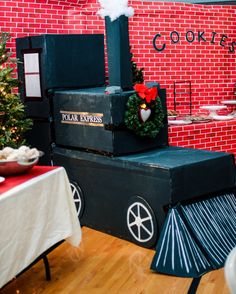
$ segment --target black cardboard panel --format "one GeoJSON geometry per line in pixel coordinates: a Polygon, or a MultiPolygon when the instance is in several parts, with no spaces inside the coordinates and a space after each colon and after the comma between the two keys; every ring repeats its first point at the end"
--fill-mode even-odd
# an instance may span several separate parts
{"type": "Polygon", "coordinates": [[[93,86],[100,86],[105,84],[104,45],[104,36],[100,34],[88,35],[90,34],[81,35],[75,34],[59,35],[48,35],[32,36],[16,39],[17,58],[21,61],[23,61],[23,53],[27,50],[38,49],[41,51],[40,56],[40,71],[42,99],[25,99],[24,80],[24,74],[23,63],[18,63],[18,74],[19,78],[22,82],[22,86],[20,88],[21,99],[24,100],[27,106],[29,116],[34,117],[49,117],[50,113],[50,110],[48,90],[66,88],[83,88],[93,86]]]}
{"type": "MultiPolygon", "coordinates": [[[[124,125],[124,116],[126,108],[126,104],[129,96],[134,93],[132,91],[124,92],[120,94],[104,94],[105,88],[99,87],[80,90],[66,91],[56,91],[53,100],[53,109],[55,125],[55,144],[62,146],[76,148],[82,148],[99,152],[105,152],[113,155],[126,154],[154,148],[158,146],[164,146],[168,145],[168,131],[167,118],[165,117],[163,128],[155,139],[151,139],[146,137],[142,138],[127,130],[124,125]],[[92,126],[87,123],[85,124],[78,120],[77,115],[83,113],[96,115],[98,114],[102,115],[102,125],[98,124],[92,126]],[[75,120],[72,116],[70,121],[63,121],[63,112],[67,114],[75,114],[75,120]]],[[[166,114],[166,91],[163,89],[158,91],[162,101],[165,116],[166,114]]]]}
{"type": "Polygon", "coordinates": [[[50,122],[47,120],[43,120],[33,119],[33,126],[31,130],[26,133],[26,137],[27,143],[28,144],[33,148],[37,148],[39,150],[44,152],[44,155],[40,158],[39,163],[41,165],[51,165],[51,145],[52,141],[51,128],[50,122]]]}
{"type": "Polygon", "coordinates": [[[71,181],[77,182],[82,189],[85,200],[85,207],[81,222],[82,224],[101,231],[129,240],[133,242],[133,238],[131,237],[126,225],[126,215],[128,206],[134,197],[141,197],[147,202],[153,211],[160,231],[165,219],[165,208],[178,202],[194,201],[195,199],[203,197],[211,197],[214,193],[233,188],[235,181],[235,167],[232,155],[224,153],[173,147],[165,147],[137,154],[123,156],[113,157],[102,156],[102,155],[56,147],[53,151],[53,158],[54,164],[64,166],[71,181]],[[219,169],[214,167],[219,164],[219,169]]]}

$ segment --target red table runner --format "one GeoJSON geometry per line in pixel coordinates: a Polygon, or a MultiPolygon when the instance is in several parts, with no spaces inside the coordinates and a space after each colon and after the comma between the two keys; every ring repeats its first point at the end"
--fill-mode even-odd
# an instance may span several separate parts
{"type": "Polygon", "coordinates": [[[0,195],[9,190],[20,184],[21,184],[33,178],[52,170],[58,168],[57,166],[34,166],[30,171],[24,174],[14,176],[10,176],[6,177],[4,182],[0,183],[0,195]]]}

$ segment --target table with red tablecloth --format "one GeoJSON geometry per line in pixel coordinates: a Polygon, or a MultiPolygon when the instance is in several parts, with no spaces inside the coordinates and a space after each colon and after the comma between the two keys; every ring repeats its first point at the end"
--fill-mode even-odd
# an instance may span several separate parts
{"type": "Polygon", "coordinates": [[[58,242],[65,239],[73,245],[78,246],[81,239],[81,227],[78,219],[68,178],[64,167],[38,166],[34,166],[28,173],[16,176],[6,177],[5,181],[0,184],[0,282],[0,288],[28,266],[39,256],[48,249],[58,242]]]}

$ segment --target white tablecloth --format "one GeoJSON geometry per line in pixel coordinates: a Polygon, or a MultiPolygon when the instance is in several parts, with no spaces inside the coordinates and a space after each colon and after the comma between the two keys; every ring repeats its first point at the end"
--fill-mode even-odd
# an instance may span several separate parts
{"type": "Polygon", "coordinates": [[[69,182],[64,168],[60,167],[34,178],[7,191],[0,196],[0,288],[18,274],[46,250],[61,240],[66,239],[74,246],[78,246],[81,239],[81,229],[77,215],[69,182]]]}

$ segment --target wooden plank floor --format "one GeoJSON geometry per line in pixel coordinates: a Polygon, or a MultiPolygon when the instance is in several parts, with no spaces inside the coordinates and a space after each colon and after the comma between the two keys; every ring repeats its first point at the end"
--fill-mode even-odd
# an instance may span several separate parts
{"type": "MultiPolygon", "coordinates": [[[[141,248],[131,243],[91,229],[83,227],[82,231],[83,235],[82,242],[79,248],[74,248],[65,242],[49,254],[48,258],[50,263],[52,277],[52,281],[46,281],[45,276],[43,262],[41,261],[29,270],[0,290],[0,294],[37,294],[41,293],[46,294],[94,294],[105,294],[110,293],[127,294],[167,294],[172,293],[179,294],[183,294],[187,293],[192,280],[187,278],[179,278],[153,273],[149,268],[154,254],[154,250],[141,248]]],[[[207,274],[202,277],[197,293],[200,294],[229,294],[225,281],[223,269],[221,269],[207,274]]]]}

